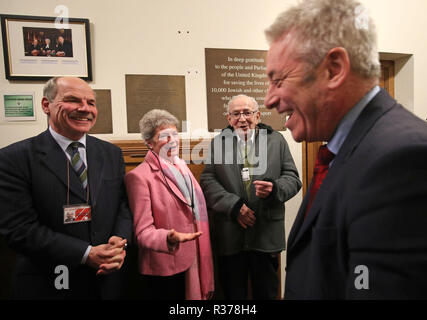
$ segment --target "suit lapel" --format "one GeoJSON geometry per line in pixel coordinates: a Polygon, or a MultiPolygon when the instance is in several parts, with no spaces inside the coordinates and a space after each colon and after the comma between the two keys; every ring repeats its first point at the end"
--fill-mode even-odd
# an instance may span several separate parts
{"type": "Polygon", "coordinates": [[[86,149],[88,168],[88,176],[89,194],[92,206],[95,207],[97,198],[98,197],[100,188],[103,181],[103,171],[105,163],[103,154],[103,150],[100,145],[94,142],[94,138],[88,135],[87,136],[87,144],[86,149]]]}
{"type": "Polygon", "coordinates": [[[309,189],[308,187],[307,192],[302,202],[294,222],[291,229],[288,239],[288,253],[296,241],[297,236],[300,234],[300,229],[305,219],[304,218],[306,209],[308,202],[309,197],[308,196],[311,188],[311,184],[309,189]]]}
{"type": "Polygon", "coordinates": [[[47,130],[36,138],[36,152],[40,154],[40,160],[64,185],[66,189],[69,183],[70,191],[83,200],[86,201],[81,183],[74,171],[74,170],[60,146],[58,144],[51,135],[49,131],[47,130]],[[69,182],[68,184],[67,170],[67,166],[69,169],[69,182]]]}
{"type": "Polygon", "coordinates": [[[66,189],[69,184],[70,191],[83,200],[86,201],[84,194],[82,185],[74,170],[63,151],[47,129],[46,131],[39,135],[36,140],[36,151],[40,156],[40,160],[64,185],[66,189]],[[67,169],[69,163],[69,182],[68,184],[67,169]]]}
{"type": "Polygon", "coordinates": [[[145,161],[150,165],[151,169],[155,171],[159,171],[161,181],[165,184],[166,188],[170,189],[182,202],[187,203],[189,203],[187,201],[182,194],[182,193],[176,185],[174,181],[173,181],[166,176],[161,169],[159,161],[160,161],[153,152],[149,151],[146,156],[144,161],[145,161]]]}
{"type": "Polygon", "coordinates": [[[289,236],[288,245],[290,251],[306,232],[310,230],[322,208],[323,200],[331,188],[337,173],[354,152],[357,148],[363,139],[379,118],[391,109],[397,102],[389,96],[387,92],[382,89],[380,91],[364,109],[354,124],[351,130],[335,159],[314,200],[312,206],[305,219],[304,218],[306,206],[308,201],[309,189],[303,201],[289,236]]]}

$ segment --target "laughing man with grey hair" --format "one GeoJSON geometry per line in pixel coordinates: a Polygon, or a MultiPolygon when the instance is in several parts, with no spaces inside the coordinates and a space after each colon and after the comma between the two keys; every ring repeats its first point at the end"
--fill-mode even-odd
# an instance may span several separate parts
{"type": "Polygon", "coordinates": [[[384,90],[379,88],[380,67],[377,49],[374,23],[368,12],[359,2],[352,0],[305,0],[283,12],[266,32],[270,46],[267,58],[267,74],[271,83],[264,104],[288,115],[285,126],[290,129],[296,141],[328,141],[320,149],[311,185],[307,192],[288,238],[285,299],[427,299],[426,255],[427,247],[427,165],[427,124],[402,107],[384,90]]]}

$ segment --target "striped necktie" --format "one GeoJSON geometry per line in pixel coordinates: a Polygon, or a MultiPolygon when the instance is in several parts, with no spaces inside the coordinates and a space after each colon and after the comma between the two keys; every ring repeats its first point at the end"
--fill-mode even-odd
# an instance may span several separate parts
{"type": "Polygon", "coordinates": [[[82,159],[81,159],[79,151],[78,152],[79,145],[84,145],[78,142],[73,142],[68,146],[67,151],[71,157],[71,163],[75,171],[81,182],[84,189],[86,189],[87,185],[87,170],[85,165],[82,159]]]}

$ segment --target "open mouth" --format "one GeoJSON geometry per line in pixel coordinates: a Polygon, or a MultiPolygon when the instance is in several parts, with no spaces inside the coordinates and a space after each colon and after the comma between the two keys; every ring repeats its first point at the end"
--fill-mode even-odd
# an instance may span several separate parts
{"type": "Polygon", "coordinates": [[[91,114],[81,114],[71,113],[69,116],[70,119],[78,121],[90,122],[93,121],[93,115],[91,114]]]}
{"type": "Polygon", "coordinates": [[[288,121],[291,117],[293,113],[293,111],[287,111],[285,112],[284,113],[285,119],[285,123],[288,122],[288,121]]]}

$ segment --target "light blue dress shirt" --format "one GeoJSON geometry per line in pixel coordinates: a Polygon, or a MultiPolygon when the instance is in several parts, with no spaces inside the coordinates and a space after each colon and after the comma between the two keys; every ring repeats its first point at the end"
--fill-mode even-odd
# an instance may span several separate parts
{"type": "MultiPolygon", "coordinates": [[[[368,92],[343,118],[340,122],[333,136],[327,145],[328,149],[333,153],[337,155],[342,145],[346,139],[351,129],[359,116],[364,109],[368,104],[380,90],[379,86],[376,86],[368,92]]],[[[330,164],[330,167],[333,163],[333,160],[330,164]]]]}

